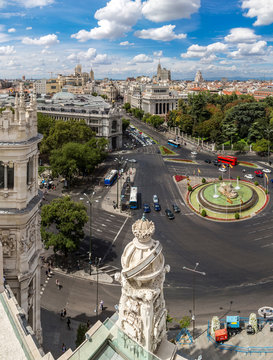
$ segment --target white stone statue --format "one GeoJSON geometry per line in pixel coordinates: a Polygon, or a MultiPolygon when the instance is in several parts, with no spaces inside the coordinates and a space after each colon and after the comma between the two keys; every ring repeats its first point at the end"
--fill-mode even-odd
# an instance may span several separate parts
{"type": "Polygon", "coordinates": [[[238,197],[238,192],[234,189],[232,184],[230,183],[226,184],[225,182],[222,182],[218,188],[218,192],[219,192],[228,198],[233,199],[238,197]]]}
{"type": "Polygon", "coordinates": [[[140,344],[148,351],[155,352],[166,334],[166,317],[167,313],[163,293],[163,286],[165,278],[165,273],[169,271],[169,266],[165,266],[164,257],[162,253],[162,245],[157,241],[152,239],[155,229],[154,223],[147,220],[143,215],[143,218],[135,222],[132,227],[135,237],[125,248],[121,258],[122,270],[121,274],[116,274],[116,279],[120,280],[122,287],[122,292],[119,304],[119,325],[123,331],[140,344]]]}

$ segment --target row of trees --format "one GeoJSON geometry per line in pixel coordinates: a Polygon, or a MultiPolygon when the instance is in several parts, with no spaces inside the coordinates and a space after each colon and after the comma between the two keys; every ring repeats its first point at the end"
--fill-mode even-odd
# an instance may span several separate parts
{"type": "Polygon", "coordinates": [[[217,144],[234,144],[234,150],[242,150],[248,144],[253,144],[253,150],[260,152],[266,152],[269,142],[271,146],[271,131],[273,134],[273,98],[269,97],[262,101],[256,101],[253,96],[247,95],[237,96],[235,93],[231,95],[223,95],[211,94],[208,92],[203,92],[197,95],[189,95],[187,102],[181,99],[178,101],[178,109],[168,113],[167,118],[168,127],[178,127],[184,132],[195,137],[201,137],[206,140],[214,142],[217,144]]]}
{"type": "Polygon", "coordinates": [[[131,108],[131,107],[130,103],[125,103],[123,107],[126,111],[126,112],[131,114],[135,117],[152,126],[157,129],[158,128],[164,123],[164,118],[163,118],[158,115],[152,115],[148,113],[144,114],[144,111],[140,109],[136,108],[131,108]]]}
{"type": "Polygon", "coordinates": [[[84,176],[92,174],[96,166],[104,160],[106,156],[106,152],[107,140],[103,138],[96,138],[95,134],[85,122],[84,120],[77,120],[71,119],[66,121],[60,120],[56,120],[44,114],[38,113],[38,132],[43,133],[43,139],[40,145],[40,150],[41,156],[45,161],[49,161],[53,176],[56,177],[60,175],[66,178],[67,180],[72,181],[75,176],[82,175],[84,176]]]}

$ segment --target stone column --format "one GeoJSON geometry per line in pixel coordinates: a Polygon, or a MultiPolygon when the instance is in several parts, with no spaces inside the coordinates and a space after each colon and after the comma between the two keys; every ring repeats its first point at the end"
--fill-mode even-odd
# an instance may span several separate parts
{"type": "Polygon", "coordinates": [[[7,166],[8,166],[6,162],[4,165],[4,190],[8,191],[6,190],[8,190],[8,181],[7,166]]]}

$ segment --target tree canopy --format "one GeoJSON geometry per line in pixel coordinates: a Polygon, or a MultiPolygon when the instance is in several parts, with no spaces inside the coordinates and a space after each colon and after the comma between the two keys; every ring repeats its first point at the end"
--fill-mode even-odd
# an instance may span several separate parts
{"type": "Polygon", "coordinates": [[[49,204],[42,207],[41,212],[41,237],[47,250],[52,245],[54,252],[61,251],[66,255],[70,252],[78,248],[80,242],[84,237],[84,226],[88,219],[86,208],[83,204],[72,201],[69,196],[55,199],[49,204]]]}

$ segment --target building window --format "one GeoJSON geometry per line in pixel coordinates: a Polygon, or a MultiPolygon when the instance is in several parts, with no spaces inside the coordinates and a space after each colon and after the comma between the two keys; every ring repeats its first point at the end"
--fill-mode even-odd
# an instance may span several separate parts
{"type": "Polygon", "coordinates": [[[27,167],[27,185],[31,184],[33,180],[33,158],[31,158],[28,160],[27,167]]]}
{"type": "Polygon", "coordinates": [[[14,187],[14,164],[10,162],[7,168],[7,188],[9,189],[13,189],[14,187]]]}
{"type": "Polygon", "coordinates": [[[4,166],[2,162],[0,164],[0,189],[3,189],[4,187],[4,166]]]}
{"type": "Polygon", "coordinates": [[[3,164],[3,162],[1,162],[0,165],[0,189],[13,189],[14,185],[14,165],[11,161],[7,164],[3,164]]]}

